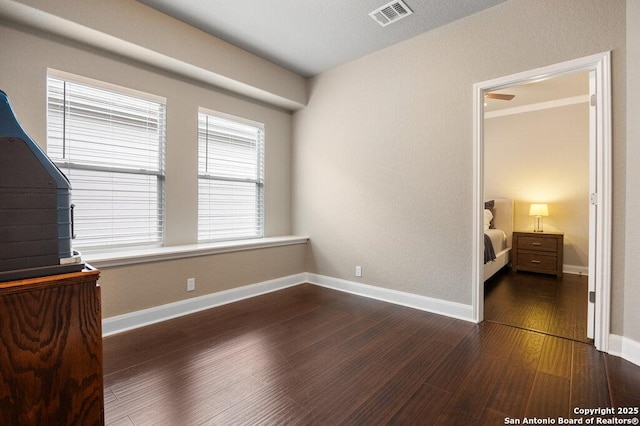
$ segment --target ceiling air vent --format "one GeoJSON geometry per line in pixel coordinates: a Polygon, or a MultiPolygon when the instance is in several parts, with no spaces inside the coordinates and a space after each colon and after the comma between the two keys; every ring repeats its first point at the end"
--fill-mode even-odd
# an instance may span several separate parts
{"type": "Polygon", "coordinates": [[[413,13],[403,1],[399,0],[388,3],[368,14],[375,20],[384,27],[405,17],[413,13]]]}

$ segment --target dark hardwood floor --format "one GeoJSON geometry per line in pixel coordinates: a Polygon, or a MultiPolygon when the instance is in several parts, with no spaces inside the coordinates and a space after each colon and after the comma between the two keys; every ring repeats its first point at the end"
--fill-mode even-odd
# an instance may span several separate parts
{"type": "Polygon", "coordinates": [[[233,425],[237,424],[368,425],[389,424],[446,425],[505,424],[505,419],[574,417],[574,407],[595,408],[618,406],[640,406],[640,368],[624,360],[599,353],[591,345],[487,321],[475,324],[306,284],[104,338],[105,397],[106,421],[108,425],[233,425]]]}
{"type": "Polygon", "coordinates": [[[507,267],[500,271],[485,283],[485,301],[484,320],[491,321],[585,342],[591,341],[587,338],[587,312],[588,280],[587,276],[564,274],[562,278],[549,275],[526,272],[513,272],[507,267]]]}

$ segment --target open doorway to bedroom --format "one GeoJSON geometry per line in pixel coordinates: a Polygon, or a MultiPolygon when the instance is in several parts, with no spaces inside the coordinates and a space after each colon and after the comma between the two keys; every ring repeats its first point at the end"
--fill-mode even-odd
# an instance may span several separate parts
{"type": "MultiPolygon", "coordinates": [[[[485,307],[484,228],[484,202],[493,198],[500,199],[512,208],[511,247],[507,247],[510,270],[499,272],[512,281],[503,292],[514,306],[526,299],[522,291],[536,282],[542,289],[538,295],[545,307],[507,306],[510,313],[500,315],[513,318],[530,309],[529,325],[522,323],[512,325],[533,329],[553,320],[553,311],[559,314],[566,304],[551,302],[549,289],[554,289],[555,297],[570,298],[572,291],[558,292],[557,282],[576,280],[580,288],[585,277],[589,291],[578,290],[583,301],[576,317],[585,317],[584,306],[586,299],[586,321],[580,325],[599,350],[608,351],[611,268],[611,119],[610,52],[598,54],[474,84],[474,126],[473,287],[473,316],[477,322],[483,321],[492,305],[485,307]],[[584,87],[584,77],[588,82],[588,91],[563,95],[550,100],[540,98],[521,105],[506,99],[510,92],[535,89],[536,85],[560,83],[567,85],[574,76],[578,86],[584,87]],[[512,102],[511,112],[493,113],[485,105],[490,103],[485,94],[495,93],[495,101],[512,102]],[[495,183],[489,167],[496,167],[506,175],[526,174],[527,178],[495,183]],[[586,108],[586,126],[579,127],[577,137],[569,134],[568,121],[584,122],[586,108]],[[547,122],[524,123],[526,115],[549,116],[547,122]],[[586,149],[578,153],[568,139],[581,140],[586,149]],[[499,165],[489,155],[500,144],[506,151],[498,153],[499,165]],[[517,131],[505,137],[508,125],[517,131]],[[567,189],[562,187],[574,180],[578,183],[567,189]],[[575,111],[560,114],[558,108],[575,111]],[[588,230],[586,240],[583,231],[586,222],[588,230]],[[541,222],[542,232],[536,231],[541,222]]],[[[494,282],[487,292],[488,296],[498,285],[494,282]]],[[[552,334],[561,334],[557,330],[538,330],[552,334]]],[[[504,219],[504,213],[495,212],[504,219]]]]}
{"type": "MultiPolygon", "coordinates": [[[[484,320],[491,321],[584,342],[590,341],[587,336],[589,233],[589,75],[590,71],[580,71],[509,87],[486,94],[484,105],[484,197],[489,208],[485,213],[490,220],[483,224],[484,233],[490,237],[485,247],[500,251],[510,246],[509,263],[490,277],[485,274],[484,320]],[[534,208],[542,208],[543,218],[529,215],[534,208]],[[511,227],[504,226],[507,219],[511,221],[511,227]],[[504,207],[511,207],[510,215],[504,207]]],[[[488,259],[484,269],[504,264],[498,259],[488,259]]]]}

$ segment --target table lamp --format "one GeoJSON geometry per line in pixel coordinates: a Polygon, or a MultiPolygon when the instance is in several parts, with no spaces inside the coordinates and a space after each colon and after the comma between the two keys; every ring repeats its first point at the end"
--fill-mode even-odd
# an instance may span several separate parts
{"type": "Polygon", "coordinates": [[[531,216],[535,216],[534,225],[534,232],[543,232],[542,217],[544,216],[548,216],[548,208],[547,204],[531,204],[529,214],[531,216]]]}

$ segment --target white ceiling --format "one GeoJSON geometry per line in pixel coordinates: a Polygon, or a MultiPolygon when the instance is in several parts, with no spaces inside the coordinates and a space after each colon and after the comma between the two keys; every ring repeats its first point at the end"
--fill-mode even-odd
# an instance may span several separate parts
{"type": "Polygon", "coordinates": [[[184,0],[136,0],[142,3],[196,27],[228,42],[282,66],[305,77],[312,76],[365,55],[501,3],[506,0],[403,0],[414,13],[384,28],[369,16],[370,12],[386,4],[389,0],[184,0]]]}

